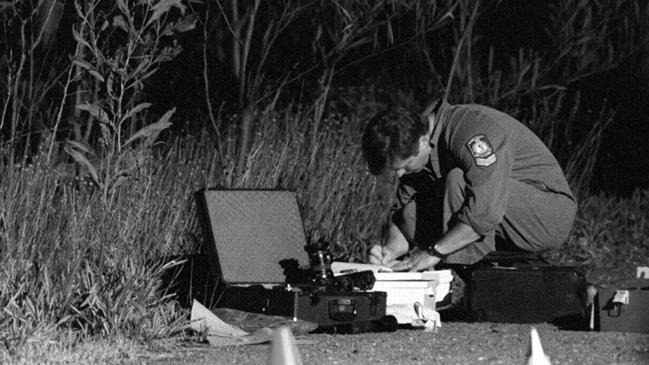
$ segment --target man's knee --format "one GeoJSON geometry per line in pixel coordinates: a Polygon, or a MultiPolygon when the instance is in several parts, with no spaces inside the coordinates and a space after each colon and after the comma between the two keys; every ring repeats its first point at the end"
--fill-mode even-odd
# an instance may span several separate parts
{"type": "Polygon", "coordinates": [[[536,252],[560,248],[568,237],[573,225],[577,209],[577,205],[572,198],[565,195],[542,191],[523,183],[514,183],[509,186],[511,194],[506,213],[501,225],[502,230],[507,238],[511,240],[515,245],[526,251],[536,252]]]}

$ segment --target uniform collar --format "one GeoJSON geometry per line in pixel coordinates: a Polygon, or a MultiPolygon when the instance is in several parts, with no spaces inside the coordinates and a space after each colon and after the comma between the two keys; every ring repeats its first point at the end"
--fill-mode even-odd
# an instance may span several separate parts
{"type": "Polygon", "coordinates": [[[427,119],[430,115],[434,116],[433,128],[428,134],[431,147],[435,148],[441,134],[443,127],[446,123],[448,111],[450,104],[446,100],[442,99],[438,99],[429,106],[424,113],[424,115],[427,119]]]}
{"type": "Polygon", "coordinates": [[[441,176],[441,172],[438,147],[441,134],[444,126],[445,126],[450,105],[445,99],[438,99],[431,104],[423,113],[426,118],[433,114],[434,118],[432,130],[428,133],[431,150],[429,162],[433,174],[440,178],[441,176]]]}

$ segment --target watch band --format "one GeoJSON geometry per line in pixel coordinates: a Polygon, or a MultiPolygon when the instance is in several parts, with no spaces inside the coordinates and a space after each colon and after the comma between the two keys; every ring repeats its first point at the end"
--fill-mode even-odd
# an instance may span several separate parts
{"type": "Polygon", "coordinates": [[[442,259],[447,258],[445,257],[449,255],[445,255],[440,252],[436,249],[435,244],[428,246],[426,250],[429,255],[442,259]]]}

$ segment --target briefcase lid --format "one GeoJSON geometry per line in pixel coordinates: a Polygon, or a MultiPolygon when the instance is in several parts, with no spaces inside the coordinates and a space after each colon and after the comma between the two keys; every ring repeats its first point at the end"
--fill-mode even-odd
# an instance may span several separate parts
{"type": "Polygon", "coordinates": [[[211,264],[216,266],[216,272],[226,284],[269,283],[284,283],[286,278],[281,263],[285,260],[296,260],[298,266],[302,268],[308,267],[308,255],[305,250],[306,240],[302,221],[295,193],[287,190],[205,190],[197,193],[196,198],[203,221],[203,226],[210,255],[211,264]]]}

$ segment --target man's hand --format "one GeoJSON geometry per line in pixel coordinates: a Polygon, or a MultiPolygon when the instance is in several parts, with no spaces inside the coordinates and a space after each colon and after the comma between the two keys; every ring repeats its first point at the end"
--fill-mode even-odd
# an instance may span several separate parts
{"type": "Polygon", "coordinates": [[[426,252],[416,248],[410,252],[409,256],[400,262],[391,267],[395,271],[407,271],[416,272],[421,271],[430,270],[434,269],[434,266],[442,260],[437,257],[431,255],[426,252]]]}
{"type": "Polygon", "coordinates": [[[397,227],[391,222],[388,231],[388,236],[384,245],[376,244],[370,248],[368,256],[368,262],[372,264],[391,266],[395,264],[398,258],[408,253],[409,245],[406,239],[397,227]]]}
{"type": "Polygon", "coordinates": [[[394,252],[394,249],[387,245],[376,244],[370,248],[369,252],[368,261],[370,264],[385,265],[390,266],[394,264],[399,255],[398,253],[394,252]]]}

